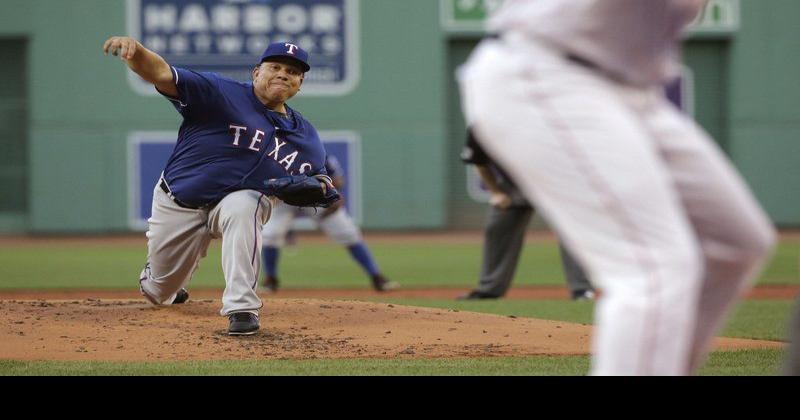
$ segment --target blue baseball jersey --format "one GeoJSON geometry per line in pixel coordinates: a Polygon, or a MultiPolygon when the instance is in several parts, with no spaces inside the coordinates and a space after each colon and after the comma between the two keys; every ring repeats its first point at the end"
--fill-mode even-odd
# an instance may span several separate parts
{"type": "Polygon", "coordinates": [[[198,206],[217,201],[233,191],[245,189],[265,191],[265,182],[269,179],[301,174],[311,175],[325,174],[325,149],[315,128],[298,112],[286,105],[286,116],[270,110],[258,100],[251,83],[244,83],[222,77],[214,73],[201,73],[173,67],[173,76],[177,87],[178,98],[169,98],[183,118],[175,148],[164,170],[164,176],[173,194],[182,202],[198,206]]]}

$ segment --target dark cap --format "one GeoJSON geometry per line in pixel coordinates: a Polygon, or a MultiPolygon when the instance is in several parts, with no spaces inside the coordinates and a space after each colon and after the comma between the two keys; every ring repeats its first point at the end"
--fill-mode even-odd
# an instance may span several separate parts
{"type": "Polygon", "coordinates": [[[294,59],[304,72],[308,72],[310,70],[310,66],[308,63],[308,52],[299,47],[297,44],[282,41],[280,42],[276,42],[269,45],[262,55],[259,63],[262,63],[273,57],[286,57],[294,59]]]}

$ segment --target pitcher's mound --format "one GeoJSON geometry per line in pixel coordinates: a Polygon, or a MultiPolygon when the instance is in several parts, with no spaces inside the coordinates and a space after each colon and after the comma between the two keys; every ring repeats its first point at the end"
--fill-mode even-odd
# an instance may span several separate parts
{"type": "MultiPolygon", "coordinates": [[[[250,359],[371,358],[432,358],[549,355],[584,355],[589,353],[591,326],[564,322],[357,301],[305,299],[269,299],[262,310],[261,329],[255,336],[230,338],[226,333],[228,321],[219,315],[220,303],[216,300],[191,301],[182,305],[155,308],[140,300],[89,300],[76,301],[0,301],[0,359],[25,360],[96,360],[141,361],[250,359]]],[[[780,348],[784,343],[724,338],[717,341],[718,349],[780,348]]]]}

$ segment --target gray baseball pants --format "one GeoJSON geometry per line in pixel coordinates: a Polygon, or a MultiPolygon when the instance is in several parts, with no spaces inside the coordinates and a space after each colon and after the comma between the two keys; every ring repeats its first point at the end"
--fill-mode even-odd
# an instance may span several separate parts
{"type": "MultiPolygon", "coordinates": [[[[487,225],[485,231],[485,238],[483,250],[483,259],[479,284],[476,290],[485,294],[499,297],[505,295],[512,283],[524,242],[526,230],[534,213],[534,209],[528,206],[513,206],[506,209],[501,209],[495,206],[491,206],[487,225]]],[[[582,269],[563,246],[559,244],[563,267],[567,283],[572,291],[593,289],[582,269]]]]}
{"type": "Polygon", "coordinates": [[[226,285],[223,293],[221,315],[226,316],[235,312],[251,312],[257,315],[262,303],[255,290],[260,269],[261,229],[269,219],[273,203],[271,199],[256,191],[242,190],[229,194],[213,207],[194,210],[180,207],[158,185],[154,190],[152,214],[149,220],[147,265],[140,275],[140,286],[145,297],[153,304],[168,305],[173,302],[178,291],[189,283],[201,260],[205,256],[212,238],[222,238],[222,267],[226,285]]]}

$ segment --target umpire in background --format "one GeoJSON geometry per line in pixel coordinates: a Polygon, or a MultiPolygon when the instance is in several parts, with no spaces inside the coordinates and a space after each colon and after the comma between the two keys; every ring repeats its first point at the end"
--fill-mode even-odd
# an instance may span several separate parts
{"type": "MultiPolygon", "coordinates": [[[[522,195],[508,175],[491,160],[476,141],[472,130],[468,129],[466,144],[462,152],[461,158],[464,163],[474,165],[482,181],[491,193],[489,220],[485,230],[482,265],[478,287],[457,299],[461,300],[486,299],[500,298],[505,295],[511,285],[522,249],[527,228],[534,213],[534,208],[522,195]]],[[[586,300],[594,298],[594,291],[582,269],[560,242],[559,247],[566,280],[571,290],[572,300],[586,300]]]]}

